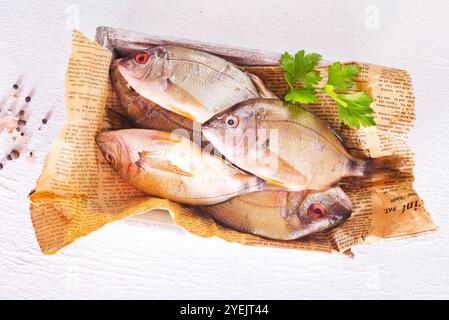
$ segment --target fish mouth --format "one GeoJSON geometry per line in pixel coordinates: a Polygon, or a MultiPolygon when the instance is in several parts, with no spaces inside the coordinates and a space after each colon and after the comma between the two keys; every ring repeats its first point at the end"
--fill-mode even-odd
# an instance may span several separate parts
{"type": "Polygon", "coordinates": [[[216,123],[225,118],[228,112],[232,107],[228,109],[214,115],[205,121],[203,121],[202,125],[205,129],[209,129],[214,127],[214,123],[216,123]]]}
{"type": "Polygon", "coordinates": [[[201,129],[202,131],[206,130],[206,131],[210,129],[210,126],[206,123],[202,124],[201,125],[201,129]]]}
{"type": "Polygon", "coordinates": [[[352,216],[352,211],[353,211],[351,202],[347,199],[340,199],[340,201],[336,202],[329,207],[329,211],[333,213],[332,216],[329,217],[331,226],[342,223],[348,219],[352,216]]]}
{"type": "Polygon", "coordinates": [[[130,63],[128,58],[121,58],[123,59],[119,59],[115,60],[116,67],[117,66],[120,70],[120,67],[126,68],[125,69],[129,67],[130,63]]]}
{"type": "Polygon", "coordinates": [[[295,230],[294,229],[290,231],[286,239],[287,240],[293,240],[303,238],[313,234],[330,228],[334,226],[334,224],[330,223],[327,219],[316,223],[310,224],[295,230]]]}
{"type": "Polygon", "coordinates": [[[116,59],[112,61],[110,67],[111,69],[115,69],[118,68],[119,65],[122,59],[116,59]]]}
{"type": "Polygon", "coordinates": [[[218,115],[215,115],[206,121],[201,124],[202,131],[203,130],[209,131],[212,130],[218,130],[217,128],[219,127],[220,123],[220,121],[224,118],[224,114],[220,116],[220,114],[216,114],[218,115]]]}
{"type": "Polygon", "coordinates": [[[96,144],[100,146],[103,145],[109,141],[106,137],[107,137],[107,132],[100,132],[96,134],[95,138],[96,144]]]}
{"type": "Polygon", "coordinates": [[[105,131],[103,132],[99,132],[95,137],[95,139],[96,143],[104,155],[106,155],[108,150],[107,146],[109,142],[113,142],[113,138],[111,132],[105,131]]]}
{"type": "Polygon", "coordinates": [[[113,84],[117,83],[121,86],[126,87],[127,90],[129,94],[137,94],[136,90],[131,86],[120,71],[118,67],[118,63],[117,60],[114,60],[110,67],[110,77],[113,84]]]}

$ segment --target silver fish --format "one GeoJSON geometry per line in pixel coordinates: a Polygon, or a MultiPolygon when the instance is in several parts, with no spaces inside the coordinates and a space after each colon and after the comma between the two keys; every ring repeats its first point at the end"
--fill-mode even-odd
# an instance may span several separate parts
{"type": "Polygon", "coordinates": [[[207,205],[219,203],[241,194],[263,190],[265,183],[262,179],[245,173],[236,168],[222,159],[203,150],[196,144],[182,136],[171,133],[151,130],[137,129],[127,129],[123,130],[103,132],[97,135],[96,141],[106,160],[127,181],[135,187],[148,194],[172,200],[180,203],[196,205],[207,205]]]}
{"type": "Polygon", "coordinates": [[[340,187],[335,187],[322,192],[306,190],[301,192],[282,192],[268,191],[245,194],[223,203],[211,206],[202,207],[200,208],[218,222],[235,230],[272,239],[285,240],[293,240],[333,227],[345,221],[351,216],[352,208],[350,200],[340,187]]]}
{"type": "Polygon", "coordinates": [[[114,62],[120,72],[133,89],[145,98],[166,109],[192,120],[203,123],[214,115],[239,102],[263,96],[275,97],[264,85],[262,81],[254,75],[249,75],[233,64],[217,56],[202,51],[171,45],[151,48],[114,62]]]}
{"type": "Polygon", "coordinates": [[[202,130],[204,135],[226,158],[240,168],[258,176],[273,184],[281,186],[290,191],[299,191],[307,189],[324,190],[336,184],[344,177],[358,177],[365,176],[379,170],[390,169],[397,169],[402,163],[401,159],[395,156],[367,159],[356,158],[347,152],[340,138],[331,130],[329,126],[310,112],[300,107],[284,103],[278,100],[268,99],[252,99],[238,104],[218,114],[202,125],[202,130]]]}

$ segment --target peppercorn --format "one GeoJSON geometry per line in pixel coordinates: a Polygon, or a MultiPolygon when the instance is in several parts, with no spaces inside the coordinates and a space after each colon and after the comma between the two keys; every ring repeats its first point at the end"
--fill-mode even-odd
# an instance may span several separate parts
{"type": "Polygon", "coordinates": [[[10,155],[13,160],[14,158],[14,160],[19,158],[20,156],[20,152],[18,150],[14,149],[15,150],[12,150],[10,155]]]}

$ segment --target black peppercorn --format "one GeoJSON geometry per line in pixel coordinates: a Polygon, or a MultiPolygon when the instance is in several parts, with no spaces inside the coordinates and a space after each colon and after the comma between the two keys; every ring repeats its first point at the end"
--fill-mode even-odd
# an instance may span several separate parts
{"type": "Polygon", "coordinates": [[[20,152],[18,150],[14,149],[15,150],[12,150],[10,155],[12,159],[18,159],[20,156],[20,152]]]}

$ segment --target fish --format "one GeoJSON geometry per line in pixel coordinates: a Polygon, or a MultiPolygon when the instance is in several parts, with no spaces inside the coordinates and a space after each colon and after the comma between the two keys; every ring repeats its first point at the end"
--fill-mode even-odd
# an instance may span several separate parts
{"type": "Polygon", "coordinates": [[[263,191],[265,184],[263,180],[255,176],[245,173],[222,159],[205,151],[198,145],[183,136],[167,132],[142,129],[125,129],[114,131],[105,131],[96,135],[96,141],[106,161],[131,185],[147,194],[190,205],[209,205],[219,203],[248,192],[263,191]]]}
{"type": "Polygon", "coordinates": [[[309,189],[322,191],[337,184],[342,179],[348,177],[365,177],[381,170],[397,170],[402,163],[401,159],[396,156],[363,159],[357,158],[348,153],[343,144],[341,139],[326,123],[304,108],[273,99],[253,99],[239,103],[215,116],[202,125],[202,132],[218,151],[238,167],[288,191],[298,191],[309,189]]]}
{"type": "Polygon", "coordinates": [[[239,102],[254,98],[263,97],[275,98],[276,96],[269,91],[257,76],[248,74],[232,63],[222,58],[203,51],[172,45],[166,45],[149,48],[124,58],[118,59],[113,62],[132,89],[148,100],[166,109],[196,122],[203,123],[214,115],[239,102]]]}
{"type": "Polygon", "coordinates": [[[134,123],[137,127],[145,129],[152,129],[162,131],[171,132],[175,130],[184,130],[192,137],[194,128],[198,128],[200,133],[200,126],[197,122],[196,124],[191,120],[161,107],[155,103],[143,97],[132,88],[120,72],[117,64],[113,63],[110,69],[110,75],[112,86],[126,114],[134,123]]]}
{"type": "Polygon", "coordinates": [[[352,205],[350,199],[340,187],[333,187],[322,192],[310,190],[306,190],[298,192],[278,191],[267,191],[251,193],[242,195],[220,204],[199,208],[217,222],[225,226],[238,231],[276,240],[295,240],[317,232],[331,228],[349,219],[352,213],[352,205]]]}

